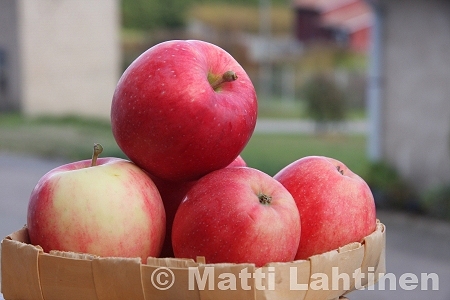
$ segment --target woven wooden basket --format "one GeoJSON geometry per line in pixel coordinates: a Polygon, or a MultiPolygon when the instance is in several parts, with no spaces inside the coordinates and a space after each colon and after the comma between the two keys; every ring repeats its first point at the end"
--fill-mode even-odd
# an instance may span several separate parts
{"type": "Polygon", "coordinates": [[[148,258],[147,264],[142,264],[139,258],[123,258],[99,257],[86,254],[53,251],[46,254],[41,247],[30,245],[26,227],[11,234],[2,240],[1,255],[1,289],[5,299],[61,300],[82,299],[86,300],[141,299],[155,300],[164,299],[215,299],[255,299],[336,300],[354,290],[375,283],[368,280],[372,278],[376,280],[385,273],[385,226],[378,221],[377,230],[358,243],[352,243],[338,249],[302,260],[285,263],[271,263],[261,268],[257,268],[252,264],[204,264],[204,258],[200,257],[196,261],[188,259],[160,258],[148,258]]]}

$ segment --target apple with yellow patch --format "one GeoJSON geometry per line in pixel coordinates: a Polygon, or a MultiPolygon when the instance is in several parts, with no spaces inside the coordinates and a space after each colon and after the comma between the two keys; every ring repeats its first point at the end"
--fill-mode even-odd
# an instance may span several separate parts
{"type": "Polygon", "coordinates": [[[92,160],[84,160],[60,166],[50,171],[40,179],[31,194],[28,208],[27,225],[31,244],[40,245],[45,251],[56,250],[86,253],[107,257],[140,257],[144,264],[149,256],[157,257],[160,253],[165,233],[165,212],[160,195],[154,183],[146,173],[130,161],[118,158],[97,158],[102,146],[96,144],[92,160]]]}

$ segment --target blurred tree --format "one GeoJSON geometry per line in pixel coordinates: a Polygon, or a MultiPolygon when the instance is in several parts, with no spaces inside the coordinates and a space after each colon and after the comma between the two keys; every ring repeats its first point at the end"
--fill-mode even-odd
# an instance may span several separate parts
{"type": "Polygon", "coordinates": [[[146,0],[121,0],[122,20],[123,27],[133,29],[141,29],[146,30],[158,28],[178,28],[184,26],[185,22],[185,15],[187,8],[191,5],[194,0],[154,0],[150,1],[146,0]]]}
{"type": "Polygon", "coordinates": [[[345,118],[346,112],[346,103],[344,93],[331,77],[323,73],[318,73],[311,78],[305,85],[303,88],[302,93],[306,102],[307,113],[316,121],[318,131],[319,130],[327,129],[329,124],[333,125],[333,122],[341,121],[345,118]]]}
{"type": "MultiPolygon", "coordinates": [[[[121,0],[122,20],[123,28],[147,30],[159,28],[169,28],[171,29],[183,27],[186,22],[186,15],[189,7],[193,4],[199,4],[222,3],[246,5],[251,6],[255,6],[259,5],[260,0],[149,0],[121,0]]],[[[289,0],[272,0],[272,4],[285,5],[289,5],[289,0]]]]}
{"type": "Polygon", "coordinates": [[[448,183],[431,188],[423,193],[421,196],[422,205],[428,215],[438,218],[445,219],[450,221],[450,184],[448,183]]]}
{"type": "Polygon", "coordinates": [[[377,206],[378,208],[387,209],[396,209],[405,210],[413,212],[419,212],[422,210],[419,205],[416,193],[412,187],[405,180],[392,165],[384,161],[371,163],[367,171],[362,176],[371,189],[377,206]]]}

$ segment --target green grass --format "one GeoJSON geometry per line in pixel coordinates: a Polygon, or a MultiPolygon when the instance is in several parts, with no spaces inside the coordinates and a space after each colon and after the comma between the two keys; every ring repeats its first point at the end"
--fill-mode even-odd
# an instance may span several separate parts
{"type": "MultiPolygon", "coordinates": [[[[70,116],[55,118],[56,117],[25,118],[19,115],[0,115],[0,151],[28,154],[50,158],[62,158],[70,160],[90,159],[92,152],[93,143],[102,143],[104,150],[103,157],[110,156],[125,157],[114,140],[109,122],[70,116]]],[[[302,157],[310,155],[322,155],[332,157],[341,161],[358,174],[364,174],[368,167],[369,163],[366,157],[366,138],[361,135],[320,135],[280,134],[276,135],[255,133],[244,150],[242,154],[249,166],[259,169],[269,174],[273,175],[286,165],[302,157]]]]}
{"type": "Polygon", "coordinates": [[[313,135],[288,135],[254,134],[242,154],[242,156],[249,166],[257,168],[271,175],[274,175],[285,166],[299,158],[311,155],[317,155],[328,156],[339,160],[345,164],[356,173],[361,175],[366,173],[369,166],[369,162],[366,156],[366,140],[365,136],[359,135],[323,135],[319,136],[313,135]]]}
{"type": "Polygon", "coordinates": [[[0,151],[4,151],[32,155],[49,158],[62,158],[72,160],[88,159],[92,156],[93,143],[101,143],[105,151],[101,156],[112,156],[125,157],[114,140],[109,123],[101,120],[81,118],[73,116],[53,117],[25,118],[16,114],[0,114],[0,151]]]}

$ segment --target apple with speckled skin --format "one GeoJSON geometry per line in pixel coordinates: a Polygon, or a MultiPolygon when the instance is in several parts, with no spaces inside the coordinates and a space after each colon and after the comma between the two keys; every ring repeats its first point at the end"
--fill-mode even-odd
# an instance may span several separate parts
{"type": "Polygon", "coordinates": [[[255,128],[257,115],[257,97],[253,84],[244,69],[231,55],[221,48],[211,43],[195,40],[172,40],[155,45],[143,53],[129,65],[119,80],[113,96],[111,107],[111,117],[112,131],[116,142],[129,159],[152,175],[168,181],[179,182],[196,180],[212,171],[226,167],[239,155],[248,142],[255,128]]]}
{"type": "MultiPolygon", "coordinates": [[[[177,182],[172,182],[163,180],[152,176],[151,177],[158,189],[161,195],[162,200],[165,208],[166,214],[166,235],[160,257],[173,257],[174,255],[172,246],[171,235],[172,226],[175,215],[179,205],[189,190],[197,181],[177,182]]],[[[246,167],[247,165],[244,159],[239,155],[232,163],[227,166],[227,168],[236,167],[246,167]]]]}
{"type": "Polygon", "coordinates": [[[144,264],[149,256],[156,257],[160,254],[165,233],[165,212],[159,192],[151,179],[145,172],[130,161],[118,158],[97,158],[101,148],[96,144],[93,159],[75,162],[60,166],[50,171],[40,179],[31,194],[28,207],[27,220],[28,233],[32,244],[39,245],[47,252],[54,250],[88,253],[105,257],[140,257],[144,264]]]}
{"type": "Polygon", "coordinates": [[[376,211],[374,199],[370,189],[366,182],[359,176],[353,172],[341,162],[332,158],[320,156],[308,156],[293,162],[281,170],[274,176],[293,196],[301,216],[301,224],[302,228],[300,245],[295,259],[305,259],[313,255],[319,254],[336,249],[352,242],[359,242],[366,236],[376,230],[376,211]]]}
{"type": "Polygon", "coordinates": [[[287,262],[293,260],[298,248],[300,237],[300,217],[293,198],[287,190],[278,182],[270,176],[256,169],[247,167],[232,167],[214,171],[203,177],[192,186],[179,206],[174,219],[172,230],[172,241],[175,257],[182,258],[195,258],[199,256],[204,256],[207,263],[253,263],[257,266],[262,266],[270,262],[287,262]]]}

